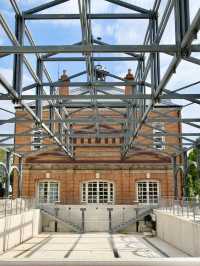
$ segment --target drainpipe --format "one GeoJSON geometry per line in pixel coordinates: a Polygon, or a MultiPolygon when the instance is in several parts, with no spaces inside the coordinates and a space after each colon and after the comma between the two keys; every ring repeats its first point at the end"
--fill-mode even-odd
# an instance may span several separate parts
{"type": "Polygon", "coordinates": [[[11,153],[12,152],[8,151],[6,153],[6,162],[7,174],[6,183],[5,192],[5,196],[7,197],[9,196],[10,182],[10,178],[11,162],[11,153]]]}
{"type": "Polygon", "coordinates": [[[21,156],[19,159],[19,169],[18,184],[17,197],[20,198],[18,197],[22,197],[23,183],[23,159],[21,156]]]}
{"type": "Polygon", "coordinates": [[[200,139],[198,139],[196,143],[197,155],[197,175],[200,183],[200,139]]]}
{"type": "Polygon", "coordinates": [[[183,194],[186,199],[189,195],[188,182],[188,164],[187,151],[184,151],[183,154],[183,186],[184,186],[183,190],[183,194]]]}
{"type": "Polygon", "coordinates": [[[174,185],[174,195],[175,201],[178,197],[178,189],[177,174],[177,167],[176,156],[173,156],[172,159],[173,177],[174,185]]]}

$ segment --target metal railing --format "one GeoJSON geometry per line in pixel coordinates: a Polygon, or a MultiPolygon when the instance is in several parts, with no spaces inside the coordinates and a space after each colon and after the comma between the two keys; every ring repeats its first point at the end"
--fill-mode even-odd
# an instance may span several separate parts
{"type": "Polygon", "coordinates": [[[160,200],[159,205],[159,209],[172,214],[175,215],[184,217],[195,222],[200,222],[200,199],[198,198],[188,198],[184,197],[180,199],[177,199],[173,197],[162,197],[160,200]]]}
{"type": "Polygon", "coordinates": [[[73,211],[73,207],[77,206],[81,207],[79,208],[85,207],[86,209],[91,206],[95,207],[96,205],[96,209],[98,209],[102,207],[106,208],[110,208],[118,206],[118,219],[120,215],[123,224],[123,220],[126,220],[130,213],[130,208],[128,207],[132,205],[134,209],[138,209],[138,211],[147,208],[155,209],[159,209],[178,216],[182,216],[191,220],[195,222],[200,222],[200,199],[196,198],[187,198],[185,197],[178,199],[172,196],[163,196],[159,198],[158,198],[157,202],[155,202],[141,203],[137,201],[133,201],[132,204],[99,204],[94,204],[90,205],[84,204],[68,204],[70,203],[64,201],[60,202],[50,203],[38,203],[37,201],[37,207],[40,207],[39,208],[44,205],[50,205],[55,207],[68,206],[68,212],[73,211]]]}
{"type": "Polygon", "coordinates": [[[26,198],[24,197],[12,199],[14,198],[0,198],[0,218],[10,215],[20,214],[33,208],[34,208],[35,204],[35,200],[32,198],[26,198]]]}

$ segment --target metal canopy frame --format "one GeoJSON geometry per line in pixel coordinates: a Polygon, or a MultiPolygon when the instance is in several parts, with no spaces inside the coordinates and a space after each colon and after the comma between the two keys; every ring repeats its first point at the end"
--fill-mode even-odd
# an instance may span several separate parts
{"type": "MultiPolygon", "coordinates": [[[[10,1],[16,16],[14,34],[3,17],[0,13],[0,24],[11,42],[11,46],[0,46],[0,59],[8,56],[13,55],[13,85],[0,73],[0,83],[6,90],[7,94],[0,93],[0,101],[9,100],[27,112],[28,118],[17,118],[13,112],[13,118],[5,119],[0,118],[0,126],[9,123],[17,123],[34,121],[35,127],[39,129],[38,138],[44,139],[49,138],[66,153],[68,157],[74,158],[74,148],[73,139],[79,137],[112,138],[118,136],[125,140],[120,144],[122,160],[139,148],[147,151],[151,150],[161,154],[166,152],[156,150],[151,144],[154,134],[144,134],[143,125],[152,128],[152,122],[184,123],[192,127],[192,132],[175,134],[180,142],[180,146],[173,143],[163,143],[172,148],[170,153],[165,153],[173,158],[173,164],[177,163],[175,157],[183,154],[183,159],[187,150],[198,146],[196,140],[199,136],[200,119],[192,118],[175,118],[160,111],[159,107],[171,107],[159,105],[162,100],[171,99],[183,99],[189,101],[183,108],[193,104],[200,104],[200,93],[185,94],[184,90],[200,83],[200,82],[190,83],[186,86],[171,91],[167,90],[167,84],[174,74],[182,59],[200,66],[200,60],[195,56],[200,50],[200,45],[193,43],[200,28],[200,8],[191,22],[190,19],[189,0],[168,0],[160,20],[158,18],[161,0],[155,0],[151,10],[140,7],[121,0],[102,0],[127,9],[127,13],[91,13],[91,0],[78,0],[79,14],[40,14],[39,12],[49,8],[72,0],[54,0],[21,12],[15,0],[10,1]],[[125,44],[121,45],[109,44],[93,38],[92,31],[92,20],[126,19],[133,20],[142,19],[148,21],[148,25],[143,43],[138,45],[133,44],[129,45],[125,44]],[[70,45],[36,45],[26,24],[27,20],[56,20],[54,19],[80,20],[82,39],[77,43],[70,45]],[[64,85],[62,80],[53,81],[46,67],[45,62],[85,62],[86,70],[68,77],[68,84],[70,88],[74,88],[74,94],[63,96],[56,94],[56,87],[64,85]],[[115,74],[105,71],[104,76],[114,77],[115,81],[96,80],[95,72],[96,62],[119,62],[122,61],[137,61],[137,67],[134,80],[130,81],[120,77],[115,74]],[[163,35],[170,17],[174,11],[175,44],[160,44],[163,35]],[[165,73],[161,79],[160,53],[170,55],[172,59],[165,73]],[[24,65],[35,82],[23,88],[22,80],[24,65]],[[75,132],[71,129],[71,125],[82,125],[81,124],[94,125],[95,131],[85,129],[81,132],[75,132]],[[78,118],[71,118],[71,114],[85,110],[86,109],[92,110],[92,117],[78,118]],[[121,125],[122,129],[117,132],[113,130],[103,132],[99,129],[102,124],[107,125],[121,125]],[[102,107],[119,115],[119,117],[102,117],[99,112],[102,107]],[[133,95],[124,95],[121,86],[135,86],[133,95]],[[28,53],[34,54],[37,66],[36,72],[27,58],[28,53]],[[72,79],[86,74],[87,79],[82,82],[73,82],[72,79]],[[81,56],[62,56],[63,53],[81,53],[81,56]],[[43,110],[49,111],[49,119],[43,119],[43,110]],[[142,136],[148,142],[144,145],[137,138],[142,136]],[[26,100],[33,100],[35,106],[33,110],[26,100]],[[25,93],[31,89],[35,89],[35,93],[31,95],[25,93]],[[158,117],[154,118],[150,117],[151,112],[156,112],[158,117]],[[30,45],[24,45],[25,36],[30,45]],[[55,123],[59,124],[58,131],[55,131],[55,123]],[[49,87],[49,93],[46,93],[44,87],[49,87]],[[150,83],[146,80],[150,74],[150,83]],[[147,92],[146,88],[150,88],[151,93],[147,92]],[[109,54],[103,56],[99,53],[109,54]]],[[[19,145],[6,143],[17,136],[27,136],[34,135],[30,129],[19,134],[0,133],[0,147],[10,147],[8,152],[14,152],[19,145]]],[[[161,133],[165,136],[174,136],[173,132],[164,131],[161,133]]],[[[27,152],[21,151],[19,157],[27,156],[27,152]]],[[[0,109],[6,112],[11,113],[3,108],[0,109]]],[[[31,142],[26,144],[30,146],[31,142]]]]}

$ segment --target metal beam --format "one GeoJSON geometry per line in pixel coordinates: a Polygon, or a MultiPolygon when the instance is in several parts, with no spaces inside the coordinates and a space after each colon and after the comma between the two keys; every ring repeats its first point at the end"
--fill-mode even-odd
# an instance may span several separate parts
{"type": "MultiPolygon", "coordinates": [[[[115,56],[111,57],[92,57],[92,60],[95,62],[110,62],[127,61],[138,61],[139,59],[132,57],[120,57],[115,56]]],[[[42,59],[43,61],[52,62],[84,62],[87,60],[83,57],[47,57],[42,59]]],[[[142,61],[142,58],[141,59],[142,61]]]]}
{"type": "MultiPolygon", "coordinates": [[[[20,97],[22,94],[22,86],[23,68],[23,54],[15,54],[14,57],[14,61],[13,68],[14,66],[13,73],[13,86],[14,90],[19,94],[20,97]]],[[[15,33],[18,44],[21,46],[24,44],[24,30],[25,32],[24,25],[24,20],[21,15],[17,15],[15,19],[15,33]]]]}
{"type": "MultiPolygon", "coordinates": [[[[175,45],[168,44],[162,45],[158,45],[154,44],[152,45],[50,45],[28,46],[20,46],[22,47],[14,46],[1,46],[0,49],[0,56],[1,54],[5,54],[38,53],[51,53],[55,54],[60,53],[126,53],[130,52],[149,53],[154,53],[158,52],[163,53],[169,52],[176,53],[177,53],[181,50],[175,45]]],[[[191,45],[191,52],[200,52],[200,48],[199,45],[191,45]]]]}
{"type": "Polygon", "coordinates": [[[68,1],[70,0],[53,0],[55,1],[48,2],[35,7],[30,9],[23,12],[24,15],[29,14],[33,14],[44,10],[52,7],[63,3],[68,1]]]}
{"type": "MultiPolygon", "coordinates": [[[[21,99],[26,100],[34,100],[38,99],[43,100],[56,100],[54,99],[61,100],[71,100],[75,99],[86,100],[91,99],[91,95],[76,94],[66,95],[49,95],[45,94],[47,95],[23,95],[22,94],[21,99]]],[[[109,94],[103,95],[97,94],[96,96],[95,94],[95,99],[104,100],[112,99],[121,100],[128,100],[126,101],[133,99],[142,99],[151,100],[152,96],[149,94],[146,95],[142,94],[131,95],[115,94],[109,94]]],[[[160,99],[182,99],[198,103],[200,100],[195,100],[198,98],[200,99],[200,94],[193,94],[195,95],[189,94],[174,94],[168,95],[169,94],[160,96],[160,99]]],[[[0,100],[11,100],[13,96],[6,95],[2,95],[1,97],[0,95],[0,100]]],[[[82,85],[81,86],[87,87],[89,83],[81,83],[82,85]]],[[[74,87],[78,86],[75,84],[81,84],[79,83],[71,83],[73,87],[74,87]]],[[[96,83],[95,86],[100,87],[104,85],[96,83]]],[[[47,83],[42,83],[46,85],[43,86],[48,86],[51,84],[47,83]]],[[[115,81],[114,84],[118,84],[115,81]]],[[[112,90],[112,87],[109,89],[112,90]]]]}
{"type": "MultiPolygon", "coordinates": [[[[108,19],[148,19],[152,18],[152,15],[150,14],[126,13],[115,13],[111,14],[109,13],[105,13],[99,14],[101,13],[96,13],[94,14],[87,14],[87,19],[96,19],[94,20],[101,19],[99,20],[108,19]]],[[[24,14],[23,17],[26,20],[54,20],[54,19],[58,20],[62,19],[62,20],[66,19],[67,20],[73,20],[80,19],[80,14],[24,14]]]]}
{"type": "MultiPolygon", "coordinates": [[[[113,123],[119,122],[120,123],[125,123],[125,122],[124,118],[117,116],[107,116],[99,117],[98,119],[94,117],[84,117],[79,116],[78,118],[63,118],[63,122],[75,124],[76,123],[91,123],[97,120],[104,122],[113,123]]],[[[198,118],[163,118],[159,117],[161,118],[150,118],[147,120],[149,124],[150,123],[157,122],[172,123],[183,122],[181,123],[195,122],[200,123],[200,119],[198,118]]],[[[31,118],[27,119],[22,119],[14,118],[9,120],[5,119],[0,119],[0,124],[11,123],[22,123],[31,122],[32,120],[31,118]]],[[[47,119],[49,120],[43,119],[43,122],[47,123],[50,122],[59,122],[62,120],[58,119],[47,119]]]]}
{"type": "MultiPolygon", "coordinates": [[[[11,137],[11,138],[23,136],[34,136],[34,132],[33,134],[30,129],[28,132],[12,133],[0,133],[0,137],[11,137]]],[[[118,131],[120,132],[116,133],[111,132],[111,133],[107,132],[101,132],[99,136],[103,138],[110,137],[112,133],[113,134],[112,136],[115,137],[122,137],[125,135],[122,133],[120,133],[122,131],[118,131]]],[[[82,133],[78,133],[74,132],[72,135],[72,138],[80,138],[85,136],[87,138],[94,137],[96,136],[95,133],[86,133],[88,132],[82,133]]],[[[178,137],[184,136],[191,137],[199,137],[199,133],[192,132],[190,133],[183,133],[175,135],[178,137]]],[[[162,133],[161,131],[160,135],[163,136],[174,136],[174,133],[169,133],[171,132],[162,133]]],[[[151,134],[146,134],[141,132],[138,136],[148,136],[152,138],[155,135],[151,134]]],[[[43,133],[44,138],[49,136],[45,133],[43,133]]],[[[54,134],[57,136],[59,136],[58,132],[54,134]]],[[[64,133],[63,136],[65,135],[64,133]]]]}
{"type": "MultiPolygon", "coordinates": [[[[44,129],[49,135],[49,137],[53,139],[59,147],[61,147],[65,152],[68,156],[72,157],[72,155],[71,153],[65,145],[59,141],[57,137],[54,134],[42,121],[34,112],[31,108],[31,107],[26,104],[27,103],[21,102],[19,103],[21,106],[21,107],[25,109],[31,116],[36,123],[40,125],[40,127],[44,129]]],[[[0,73],[0,84],[2,84],[6,90],[10,93],[13,99],[13,100],[18,102],[19,97],[18,96],[18,95],[12,87],[2,75],[0,73]]]]}
{"type": "Polygon", "coordinates": [[[12,155],[10,151],[7,151],[6,154],[6,169],[7,167],[6,182],[5,193],[6,197],[9,197],[10,193],[11,176],[10,174],[11,168],[12,157],[11,157],[12,155]]]}
{"type": "Polygon", "coordinates": [[[176,200],[178,197],[178,187],[177,172],[177,160],[175,155],[173,155],[172,158],[172,163],[173,175],[174,191],[174,196],[176,200]]]}
{"type": "MultiPolygon", "coordinates": [[[[137,137],[139,136],[151,141],[154,134],[144,134],[142,126],[154,122],[176,123],[181,122],[200,130],[199,118],[173,118],[167,115],[168,111],[162,116],[152,119],[149,112],[156,110],[176,110],[182,108],[177,106],[164,106],[157,104],[164,99],[183,99],[196,104],[200,104],[200,94],[181,94],[177,93],[196,83],[171,91],[165,88],[182,59],[199,65],[199,59],[191,56],[191,52],[200,52],[199,44],[192,44],[200,27],[200,9],[190,26],[189,19],[189,0],[168,0],[162,16],[158,21],[159,9],[161,1],[155,0],[153,7],[150,11],[122,0],[106,0],[109,2],[139,13],[118,13],[92,14],[89,0],[79,0],[80,14],[36,14],[36,13],[66,1],[52,0],[26,11],[22,14],[14,0],[10,0],[18,19],[26,19],[81,19],[82,41],[74,45],[44,46],[36,46],[26,25],[17,23],[15,36],[1,16],[0,21],[13,46],[0,46],[0,58],[13,53],[15,58],[14,85],[15,91],[11,86],[7,88],[9,95],[1,95],[0,100],[7,99],[17,102],[30,114],[33,119],[28,121],[41,125],[46,133],[40,138],[44,139],[50,135],[58,144],[67,148],[70,155],[72,139],[76,137],[87,136],[99,137],[113,136],[126,138],[123,154],[139,145],[137,137]],[[143,45],[112,45],[93,39],[91,19],[150,19],[143,45]],[[72,95],[61,97],[55,95],[56,87],[63,84],[58,82],[53,82],[44,64],[45,61],[86,62],[88,82],[68,82],[71,87],[81,86],[77,90],[71,89],[71,93],[79,93],[79,95],[72,95]],[[120,61],[137,61],[138,64],[133,84],[124,82],[124,79],[114,74],[108,73],[111,77],[121,80],[118,82],[95,83],[94,68],[94,63],[100,61],[115,62],[120,61]],[[161,39],[173,9],[174,8],[176,32],[176,45],[160,45],[161,39]],[[35,83],[23,88],[25,91],[37,87],[36,95],[22,95],[22,88],[21,83],[23,61],[35,83]],[[172,61],[160,82],[160,69],[159,56],[162,52],[173,56],[172,61]],[[35,53],[36,57],[39,62],[36,73],[23,53],[35,53]],[[38,110],[38,102],[41,106],[43,100],[45,111],[49,110],[50,120],[42,120],[41,114],[38,110]],[[113,86],[135,86],[135,93],[129,96],[124,94],[124,90],[113,86]],[[127,126],[120,129],[114,130],[112,126],[106,130],[100,126],[102,124],[120,124],[127,123],[127,126]],[[77,125],[88,123],[94,125],[91,129],[80,127],[80,131],[68,128],[70,124],[77,125]],[[101,113],[102,107],[118,114],[118,117],[102,117],[101,113]],[[65,56],[50,57],[58,53],[83,53],[83,56],[71,57],[65,56]],[[105,53],[121,53],[130,55],[124,57],[116,55],[116,57],[95,55],[92,53],[105,53]],[[32,99],[36,101],[37,116],[34,112],[34,108],[25,103],[25,99],[32,99]],[[82,117],[81,111],[88,107],[92,116],[82,117]],[[23,46],[23,36],[24,31],[31,46],[23,46]],[[50,86],[50,94],[46,95],[44,86],[50,86]],[[56,123],[61,127],[58,133],[54,131],[56,123]],[[42,82],[42,73],[46,76],[47,82],[42,82]],[[147,86],[151,88],[151,94],[147,94],[147,86]],[[45,53],[42,57],[38,52],[45,53]],[[72,116],[76,112],[78,117],[72,116]],[[151,81],[146,83],[150,76],[151,81]]],[[[176,134],[172,132],[162,132],[164,136],[173,136],[180,140],[188,141],[182,144],[184,148],[166,142],[173,152],[173,157],[187,150],[186,146],[194,146],[194,137],[198,136],[198,133],[176,134]]],[[[5,79],[0,78],[0,84],[8,85],[5,79]]],[[[12,137],[7,135],[0,142],[4,142],[12,137]]],[[[1,123],[17,121],[12,119],[6,121],[2,119],[1,123]]],[[[145,150],[152,147],[143,144],[145,150]]],[[[75,73],[69,79],[79,76],[75,73]]],[[[28,120],[18,121],[23,123],[28,120]]]]}
{"type": "MultiPolygon", "coordinates": [[[[138,133],[148,116],[150,112],[153,108],[158,98],[161,94],[164,88],[167,84],[169,80],[174,73],[181,60],[181,48],[186,54],[186,50],[188,53],[188,46],[190,49],[190,53],[192,49],[192,47],[191,43],[195,38],[200,26],[200,9],[199,9],[194,19],[187,32],[184,36],[180,44],[177,40],[177,47],[180,47],[179,48],[176,55],[175,54],[163,77],[161,81],[156,89],[154,93],[154,101],[152,101],[141,117],[141,121],[137,124],[134,135],[132,139],[124,150],[123,153],[123,157],[125,157],[130,147],[134,142],[135,138],[137,137],[138,133]]],[[[175,9],[176,23],[180,23],[178,14],[180,10],[175,9]]]]}

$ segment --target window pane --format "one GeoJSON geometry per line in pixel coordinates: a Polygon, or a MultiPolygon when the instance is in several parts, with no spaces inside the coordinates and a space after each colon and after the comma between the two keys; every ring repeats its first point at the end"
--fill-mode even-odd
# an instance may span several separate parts
{"type": "Polygon", "coordinates": [[[85,183],[82,186],[82,201],[84,201],[90,203],[104,203],[113,202],[114,199],[113,194],[114,196],[113,188],[113,184],[108,182],[102,181],[94,181],[85,183]],[[88,191],[87,196],[85,191],[88,191]],[[87,190],[86,189],[87,186],[87,190]]]}
{"type": "Polygon", "coordinates": [[[159,186],[158,182],[148,181],[144,182],[138,182],[137,185],[138,196],[138,200],[140,203],[149,204],[154,204],[158,203],[159,199],[159,186]]]}
{"type": "Polygon", "coordinates": [[[49,202],[52,203],[56,201],[58,201],[58,183],[52,182],[54,183],[49,183],[50,187],[49,192],[49,202]]]}
{"type": "Polygon", "coordinates": [[[52,203],[56,201],[58,201],[59,197],[58,199],[59,194],[58,189],[58,183],[54,182],[40,182],[39,185],[39,202],[44,203],[52,203]]]}
{"type": "Polygon", "coordinates": [[[159,150],[163,150],[165,148],[164,145],[165,139],[164,132],[165,134],[164,129],[165,131],[164,123],[158,122],[156,122],[152,124],[153,128],[153,144],[154,148],[158,149],[159,150]]]}

